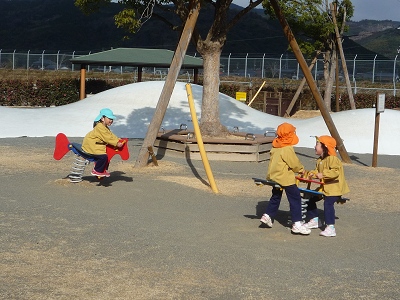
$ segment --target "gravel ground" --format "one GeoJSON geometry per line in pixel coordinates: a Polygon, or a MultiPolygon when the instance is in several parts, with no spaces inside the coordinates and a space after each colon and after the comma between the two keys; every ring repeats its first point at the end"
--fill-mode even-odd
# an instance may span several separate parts
{"type": "MultiPolygon", "coordinates": [[[[271,194],[269,187],[255,187],[251,177],[265,177],[267,163],[210,162],[220,194],[211,193],[201,162],[169,157],[163,157],[158,168],[151,166],[138,170],[132,167],[142,141],[133,139],[129,142],[131,159],[123,162],[116,156],[110,166],[111,177],[99,182],[90,175],[88,166],[82,183],[74,184],[63,178],[67,175],[74,156],[69,154],[60,161],[52,160],[54,138],[17,138],[0,140],[1,167],[3,171],[0,177],[0,299],[356,299],[399,299],[400,270],[398,221],[400,209],[399,201],[400,161],[398,156],[378,156],[378,168],[371,168],[371,155],[350,154],[355,163],[345,165],[345,172],[351,191],[351,201],[343,205],[336,205],[337,225],[337,238],[319,237],[317,228],[308,236],[292,235],[287,225],[288,205],[284,198],[273,228],[261,228],[259,218],[265,207],[271,194]]],[[[314,167],[315,159],[312,149],[297,148],[298,155],[308,170],[314,167]]]]}

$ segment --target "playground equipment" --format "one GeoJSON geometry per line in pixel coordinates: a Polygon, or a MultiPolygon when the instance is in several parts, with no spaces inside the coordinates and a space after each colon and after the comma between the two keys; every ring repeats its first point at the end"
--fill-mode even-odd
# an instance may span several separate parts
{"type": "Polygon", "coordinates": [[[298,176],[296,176],[296,183],[298,187],[300,182],[308,183],[306,188],[300,187],[299,188],[301,196],[302,217],[303,221],[305,221],[307,210],[309,199],[312,197],[318,197],[322,200],[324,194],[316,190],[311,189],[311,184],[314,183],[320,185],[324,185],[324,181],[315,180],[308,178],[306,172],[304,177],[298,176]]]}
{"type": "MultiPolygon", "coordinates": [[[[77,143],[71,143],[68,139],[65,134],[60,133],[56,136],[54,153],[53,155],[54,159],[59,160],[65,156],[71,150],[76,156],[71,168],[71,172],[68,176],[71,183],[77,183],[82,181],[82,177],[86,167],[91,162],[95,162],[97,157],[84,152],[81,147],[81,144],[77,143]]],[[[108,164],[114,155],[119,154],[123,160],[127,160],[129,157],[129,153],[127,144],[128,138],[124,138],[119,141],[124,144],[121,148],[117,148],[109,145],[106,146],[106,153],[108,157],[108,164]]],[[[99,181],[105,177],[98,177],[99,181]]]]}
{"type": "MultiPolygon", "coordinates": [[[[320,185],[324,185],[324,181],[315,180],[307,177],[306,172],[304,177],[296,176],[296,185],[299,186],[300,182],[307,183],[306,188],[302,187],[299,187],[301,197],[302,217],[303,221],[305,220],[307,211],[308,203],[310,198],[316,196],[323,200],[324,194],[316,190],[311,189],[311,185],[312,183],[320,185]]],[[[252,178],[255,184],[259,186],[268,185],[278,189],[282,189],[282,186],[275,182],[274,181],[257,178],[252,178]]],[[[338,203],[343,204],[350,200],[349,198],[341,197],[337,202],[338,203]]]]}

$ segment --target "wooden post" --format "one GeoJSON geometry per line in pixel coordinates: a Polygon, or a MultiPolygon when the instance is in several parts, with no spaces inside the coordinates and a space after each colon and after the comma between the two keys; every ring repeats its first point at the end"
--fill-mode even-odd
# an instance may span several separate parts
{"type": "Polygon", "coordinates": [[[380,118],[380,114],[384,112],[385,106],[385,94],[381,93],[377,93],[376,102],[376,109],[375,122],[374,139],[373,152],[372,167],[377,167],[377,156],[378,148],[379,132],[380,118]]]}
{"type": "Polygon", "coordinates": [[[337,24],[336,16],[336,12],[332,3],[331,2],[330,6],[332,14],[332,17],[335,29],[335,33],[337,41],[337,44],[341,58],[343,71],[346,81],[347,90],[349,98],[351,110],[356,109],[350,81],[349,77],[343,49],[342,45],[341,38],[337,24]]]}
{"type": "Polygon", "coordinates": [[[375,117],[375,123],[374,136],[373,155],[372,163],[372,167],[377,167],[377,155],[378,147],[379,131],[380,117],[380,113],[376,112],[375,117]]]}
{"type": "Polygon", "coordinates": [[[268,92],[264,91],[263,102],[263,111],[265,114],[267,110],[266,109],[267,105],[266,101],[267,103],[266,99],[267,97],[267,93],[268,92]]]}
{"type": "Polygon", "coordinates": [[[80,100],[86,98],[85,86],[86,78],[86,66],[85,64],[81,64],[80,75],[80,100]]]}
{"type": "Polygon", "coordinates": [[[279,5],[277,0],[269,0],[276,14],[296,58],[301,68],[312,93],[316,101],[322,116],[332,137],[336,140],[337,144],[337,148],[340,154],[343,161],[347,163],[351,163],[351,160],[349,156],[341,138],[338,132],[326,106],[310,71],[292,31],[284,16],[282,11],[279,5]]]}
{"type": "Polygon", "coordinates": [[[138,69],[138,75],[137,82],[142,82],[143,67],[141,66],[139,66],[138,69]]]}
{"type": "Polygon", "coordinates": [[[182,33],[176,50],[174,54],[170,68],[166,78],[165,83],[158,102],[151,122],[135,163],[134,168],[146,167],[149,157],[148,147],[153,145],[157,136],[158,131],[161,126],[171,96],[182,65],[187,48],[192,36],[193,31],[195,27],[199,13],[200,7],[199,1],[194,1],[196,4],[189,14],[182,33]]]}
{"type": "Polygon", "coordinates": [[[194,84],[198,84],[199,78],[199,70],[200,69],[196,68],[194,70],[194,77],[193,82],[194,84]]]}
{"type": "Polygon", "coordinates": [[[278,116],[280,117],[282,116],[281,112],[282,108],[282,92],[278,92],[278,116]]]}
{"type": "Polygon", "coordinates": [[[247,99],[252,99],[253,97],[253,90],[254,89],[250,88],[248,93],[246,93],[246,99],[247,97],[246,101],[245,101],[246,103],[247,99]]]}

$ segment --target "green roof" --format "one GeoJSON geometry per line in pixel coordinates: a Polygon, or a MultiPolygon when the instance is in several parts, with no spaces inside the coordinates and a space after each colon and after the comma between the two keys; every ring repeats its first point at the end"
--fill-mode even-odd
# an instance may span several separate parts
{"type": "MultiPolygon", "coordinates": [[[[118,48],[105,51],[81,56],[71,59],[71,63],[75,64],[98,65],[117,65],[143,67],[163,67],[168,68],[171,64],[174,53],[173,51],[164,49],[127,48],[118,48]]],[[[203,59],[186,55],[185,56],[182,68],[203,68],[203,59]]]]}

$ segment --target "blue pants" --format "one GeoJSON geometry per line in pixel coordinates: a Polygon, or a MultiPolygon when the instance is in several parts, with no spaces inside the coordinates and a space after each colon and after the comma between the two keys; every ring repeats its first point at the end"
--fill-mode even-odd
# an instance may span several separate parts
{"type": "MultiPolygon", "coordinates": [[[[339,200],[341,196],[325,196],[324,199],[324,214],[325,222],[327,225],[331,225],[335,224],[335,210],[334,206],[335,202],[339,200]]],[[[307,212],[307,217],[311,219],[315,217],[318,217],[317,205],[315,203],[322,199],[320,199],[317,197],[311,197],[308,203],[307,212]]]]}
{"type": "Polygon", "coordinates": [[[103,154],[101,155],[94,155],[92,156],[96,158],[94,169],[98,172],[102,173],[106,170],[108,169],[108,158],[107,154],[103,154]]]}
{"type": "MultiPolygon", "coordinates": [[[[291,185],[282,188],[284,189],[289,202],[291,217],[292,222],[302,221],[301,202],[301,197],[300,192],[297,185],[291,185]]],[[[268,214],[271,218],[275,217],[278,211],[280,204],[283,192],[280,188],[272,188],[272,195],[270,199],[269,203],[266,209],[266,214],[268,214]]]]}

